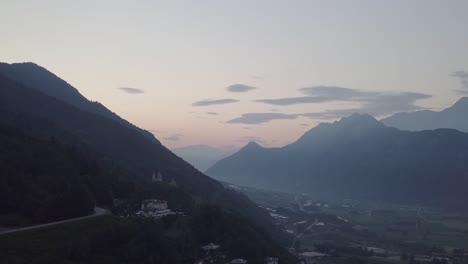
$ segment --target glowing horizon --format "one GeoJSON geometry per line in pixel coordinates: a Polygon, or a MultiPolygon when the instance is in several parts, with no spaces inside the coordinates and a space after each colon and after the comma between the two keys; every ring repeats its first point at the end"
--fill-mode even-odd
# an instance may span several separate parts
{"type": "Polygon", "coordinates": [[[268,147],[282,146],[294,141],[306,131],[322,121],[332,121],[355,110],[383,117],[394,112],[446,108],[468,92],[468,63],[467,56],[468,36],[466,32],[468,1],[362,1],[359,6],[347,1],[212,1],[143,1],[136,4],[123,1],[44,1],[30,1],[1,2],[0,32],[3,38],[0,60],[8,63],[30,61],[41,65],[71,84],[90,100],[98,101],[127,120],[151,132],[169,148],[198,144],[241,147],[251,140],[268,147]]]}

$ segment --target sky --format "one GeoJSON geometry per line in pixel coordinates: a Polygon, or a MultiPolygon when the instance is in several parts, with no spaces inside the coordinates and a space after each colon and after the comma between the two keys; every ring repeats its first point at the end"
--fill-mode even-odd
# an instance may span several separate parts
{"type": "Polygon", "coordinates": [[[90,100],[98,101],[129,121],[151,132],[170,148],[196,144],[205,144],[222,148],[239,147],[253,140],[266,147],[282,146],[292,142],[309,129],[321,122],[329,122],[354,112],[369,113],[379,118],[398,112],[425,109],[439,110],[447,107],[468,92],[468,0],[408,0],[278,1],[274,0],[196,1],[126,1],[0,0],[0,61],[11,63],[29,61],[43,66],[71,84],[90,100]]]}

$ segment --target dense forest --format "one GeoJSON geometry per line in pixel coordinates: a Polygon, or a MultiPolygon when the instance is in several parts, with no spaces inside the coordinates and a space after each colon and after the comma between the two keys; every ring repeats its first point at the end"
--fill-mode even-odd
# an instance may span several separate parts
{"type": "MultiPolygon", "coordinates": [[[[100,165],[87,154],[72,146],[63,145],[52,138],[48,140],[40,140],[27,136],[20,130],[0,126],[0,185],[0,214],[13,214],[17,215],[1,225],[17,225],[24,221],[29,221],[35,223],[47,222],[85,215],[92,213],[96,202],[102,205],[111,205],[112,201],[111,182],[110,174],[102,170],[100,165]]],[[[4,217],[0,221],[9,219],[4,217]]]]}
{"type": "Polygon", "coordinates": [[[225,263],[234,258],[243,257],[249,260],[249,263],[263,263],[264,256],[275,256],[280,258],[282,263],[295,263],[294,258],[287,254],[284,250],[268,240],[262,239],[262,235],[248,222],[213,207],[201,207],[191,216],[170,216],[158,221],[147,219],[133,219],[119,218],[112,216],[103,216],[64,225],[59,225],[43,230],[38,230],[0,236],[0,259],[2,263],[16,264],[68,263],[72,264],[85,263],[115,263],[153,264],[192,263],[207,256],[200,247],[212,242],[222,246],[214,253],[225,261],[216,263],[225,263]]]}
{"type": "Polygon", "coordinates": [[[120,218],[109,216],[86,220],[89,227],[85,235],[78,230],[66,226],[54,227],[40,231],[30,231],[20,235],[13,234],[0,236],[0,244],[5,243],[0,259],[15,263],[49,263],[48,254],[53,254],[57,261],[68,261],[72,263],[88,263],[95,261],[114,263],[129,261],[133,263],[190,263],[205,256],[200,249],[202,245],[213,242],[223,245],[218,254],[227,258],[246,257],[254,263],[261,263],[265,256],[280,256],[286,260],[293,260],[281,247],[275,245],[263,228],[253,225],[249,221],[214,206],[194,206],[190,195],[180,190],[157,184],[140,184],[125,177],[117,177],[110,167],[91,158],[96,155],[74,146],[60,143],[53,137],[47,140],[37,139],[26,135],[20,130],[0,126],[0,211],[0,226],[30,225],[36,223],[43,223],[86,215],[92,212],[96,204],[113,209],[113,198],[127,201],[136,208],[141,200],[150,197],[166,199],[172,209],[185,212],[185,216],[169,216],[159,221],[139,218],[120,218]],[[15,247],[27,249],[19,260],[15,247]],[[40,252],[33,250],[35,243],[46,244],[40,252]],[[69,233],[68,243],[59,243],[58,239],[69,233]],[[57,230],[64,230],[65,234],[56,234],[57,230]],[[104,220],[109,226],[100,226],[104,220]],[[23,244],[19,246],[11,241],[23,244]]]}

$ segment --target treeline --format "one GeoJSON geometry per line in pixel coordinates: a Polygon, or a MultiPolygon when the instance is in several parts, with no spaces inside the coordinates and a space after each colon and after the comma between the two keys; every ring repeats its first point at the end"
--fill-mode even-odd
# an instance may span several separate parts
{"type": "Polygon", "coordinates": [[[159,220],[148,219],[144,218],[138,219],[119,218],[111,215],[54,226],[44,230],[38,230],[0,236],[0,263],[68,263],[72,264],[85,263],[143,263],[150,264],[194,263],[206,256],[201,247],[211,242],[222,246],[212,254],[225,255],[225,263],[234,258],[243,257],[248,259],[249,263],[264,263],[264,258],[268,256],[280,257],[281,263],[297,263],[296,259],[292,257],[283,249],[274,245],[256,228],[244,220],[230,215],[217,208],[209,206],[203,206],[194,211],[194,216],[169,216],[159,220]]]}
{"type": "MultiPolygon", "coordinates": [[[[111,175],[103,170],[98,162],[76,147],[59,143],[53,138],[42,140],[25,135],[21,130],[0,126],[0,214],[16,215],[27,222],[36,223],[41,223],[86,215],[92,213],[96,203],[103,205],[112,203],[112,193],[110,189],[111,175]]],[[[14,218],[9,218],[10,223],[3,218],[3,225],[17,225],[22,222],[14,218]]]]}

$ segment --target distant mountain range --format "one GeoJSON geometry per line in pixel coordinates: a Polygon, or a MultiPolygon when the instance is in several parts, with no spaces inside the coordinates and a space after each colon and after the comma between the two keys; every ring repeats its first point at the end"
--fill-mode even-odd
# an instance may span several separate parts
{"type": "Polygon", "coordinates": [[[206,145],[193,145],[189,146],[171,149],[174,153],[186,161],[191,164],[197,169],[203,172],[207,169],[213,165],[218,161],[228,156],[233,154],[236,150],[230,149],[217,148],[206,145]]]}
{"type": "Polygon", "coordinates": [[[467,116],[468,112],[468,97],[463,97],[456,102],[453,106],[441,111],[434,111],[426,110],[407,113],[399,113],[381,120],[385,125],[397,128],[402,130],[415,131],[430,130],[440,128],[450,128],[465,132],[468,132],[468,120],[467,116]]]}
{"type": "Polygon", "coordinates": [[[403,131],[386,126],[369,115],[354,114],[333,123],[322,123],[307,132],[295,142],[282,148],[264,148],[255,143],[250,143],[233,155],[218,162],[205,173],[217,179],[241,185],[287,191],[312,193],[331,196],[364,199],[378,199],[396,202],[409,202],[456,206],[463,206],[464,201],[468,196],[465,187],[468,182],[468,134],[452,129],[441,129],[416,132],[403,131]]]}

